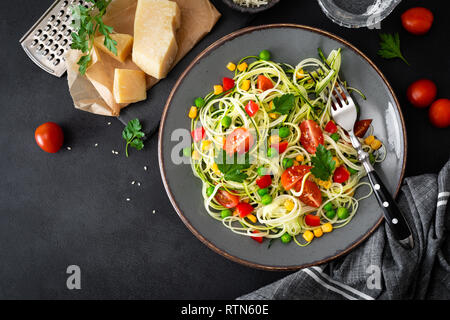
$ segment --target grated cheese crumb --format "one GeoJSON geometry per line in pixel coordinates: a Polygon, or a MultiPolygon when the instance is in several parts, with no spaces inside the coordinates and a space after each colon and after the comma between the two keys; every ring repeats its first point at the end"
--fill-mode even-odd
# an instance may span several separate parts
{"type": "Polygon", "coordinates": [[[66,147],[68,148],[66,149],[70,151],[71,149],[71,147],[66,147]]]}

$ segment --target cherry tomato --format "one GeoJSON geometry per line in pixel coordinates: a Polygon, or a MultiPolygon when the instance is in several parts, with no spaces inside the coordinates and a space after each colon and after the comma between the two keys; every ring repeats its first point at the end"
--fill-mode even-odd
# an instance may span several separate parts
{"type": "Polygon", "coordinates": [[[423,108],[428,106],[435,100],[437,92],[437,88],[435,84],[431,80],[425,79],[421,79],[416,81],[409,86],[407,90],[407,97],[411,104],[416,107],[423,108]]]}
{"type": "Polygon", "coordinates": [[[231,89],[235,86],[235,84],[234,80],[230,78],[224,77],[223,80],[223,90],[226,91],[230,90],[231,89]]]}
{"type": "Polygon", "coordinates": [[[234,195],[225,190],[221,189],[219,189],[214,197],[217,202],[224,207],[229,208],[233,208],[237,206],[240,200],[240,196],[234,195]]]}
{"type": "Polygon", "coordinates": [[[354,126],[354,135],[360,138],[364,137],[372,122],[372,119],[368,119],[366,120],[361,120],[356,122],[354,126]]]}
{"type": "Polygon", "coordinates": [[[257,180],[256,178],[256,182],[260,189],[263,189],[269,187],[272,183],[272,179],[270,175],[265,175],[261,177],[260,176],[257,180]]]}
{"type": "Polygon", "coordinates": [[[303,179],[304,175],[308,173],[312,167],[310,166],[303,165],[300,165],[296,166],[292,166],[288,168],[282,173],[281,177],[281,181],[282,185],[285,190],[289,190],[297,184],[297,182],[301,181],[303,179]]]}
{"type": "Polygon", "coordinates": [[[333,121],[329,121],[325,127],[325,131],[326,131],[332,134],[337,132],[338,129],[336,125],[333,121]]]}
{"type": "Polygon", "coordinates": [[[305,120],[300,124],[301,134],[300,142],[305,149],[311,154],[315,154],[317,146],[324,143],[324,137],[322,131],[319,126],[315,121],[311,120],[305,120]]]}
{"type": "Polygon", "coordinates": [[[259,109],[259,105],[255,102],[253,101],[249,101],[247,105],[246,104],[245,109],[247,113],[250,117],[252,117],[256,114],[259,109]]]}
{"type": "Polygon", "coordinates": [[[409,32],[416,35],[422,35],[428,32],[432,25],[434,18],[433,13],[428,9],[421,7],[416,7],[408,10],[403,13],[401,17],[403,27],[409,32]]]}
{"type": "Polygon", "coordinates": [[[337,183],[342,183],[346,182],[349,178],[350,177],[350,173],[346,168],[345,166],[339,166],[335,171],[333,177],[333,181],[337,183]]]}
{"type": "Polygon", "coordinates": [[[237,212],[240,217],[243,218],[249,214],[253,212],[254,208],[254,207],[247,203],[243,202],[237,204],[236,209],[237,212]]]}
{"type": "Polygon", "coordinates": [[[445,128],[449,126],[450,126],[450,100],[448,99],[437,99],[431,106],[429,110],[429,118],[432,124],[437,127],[440,128],[445,128]]]}
{"type": "Polygon", "coordinates": [[[205,129],[203,127],[199,127],[195,129],[191,132],[191,134],[193,138],[194,142],[198,142],[204,139],[205,135],[205,129]]]}
{"type": "MultiPolygon", "coordinates": [[[[263,241],[263,237],[257,236],[251,236],[252,239],[260,243],[264,242],[263,241]]],[[[253,231],[251,232],[253,233],[259,233],[259,232],[255,230],[253,231]]]]}
{"type": "Polygon", "coordinates": [[[274,86],[271,80],[268,78],[262,75],[259,75],[257,79],[257,88],[262,91],[265,91],[273,88],[274,86]]]}
{"type": "Polygon", "coordinates": [[[281,142],[277,144],[273,144],[272,143],[271,148],[274,148],[280,154],[281,154],[286,151],[286,150],[288,146],[288,141],[281,141],[281,142]]]}
{"type": "MultiPolygon", "coordinates": [[[[322,196],[319,187],[313,181],[307,180],[306,179],[304,186],[302,194],[299,197],[300,201],[304,203],[309,206],[315,207],[319,207],[322,203],[322,196]]],[[[295,187],[295,191],[298,192],[301,190],[302,185],[302,181],[298,181],[295,187]]]]}
{"type": "Polygon", "coordinates": [[[253,145],[254,139],[248,130],[244,128],[236,128],[233,132],[229,134],[227,138],[223,147],[227,154],[231,156],[236,152],[240,154],[247,152],[251,147],[253,145]]]}
{"type": "Polygon", "coordinates": [[[62,129],[58,124],[52,122],[48,122],[39,126],[35,131],[35,138],[36,142],[41,149],[49,153],[55,153],[62,147],[64,139],[64,135],[62,129]]]}
{"type": "Polygon", "coordinates": [[[305,216],[305,223],[310,226],[320,226],[320,217],[312,214],[309,214],[305,216]]]}

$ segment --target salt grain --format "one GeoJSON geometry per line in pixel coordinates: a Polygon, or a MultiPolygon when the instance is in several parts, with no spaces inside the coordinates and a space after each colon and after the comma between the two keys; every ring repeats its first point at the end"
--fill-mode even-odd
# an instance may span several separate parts
{"type": "Polygon", "coordinates": [[[132,199],[129,198],[127,198],[126,201],[128,202],[132,199]]]}
{"type": "Polygon", "coordinates": [[[68,148],[66,149],[70,151],[71,149],[71,147],[66,147],[68,148]]]}
{"type": "Polygon", "coordinates": [[[132,181],[131,184],[134,185],[135,183],[135,181],[132,181]]]}
{"type": "Polygon", "coordinates": [[[144,166],[144,170],[147,171],[147,166],[144,166]]]}

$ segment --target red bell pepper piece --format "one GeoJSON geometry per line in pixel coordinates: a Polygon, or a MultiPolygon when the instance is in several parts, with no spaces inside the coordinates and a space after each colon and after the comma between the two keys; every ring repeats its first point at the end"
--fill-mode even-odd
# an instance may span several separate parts
{"type": "Polygon", "coordinates": [[[253,212],[254,208],[254,207],[247,203],[243,202],[241,202],[236,206],[236,210],[238,214],[241,218],[243,218],[249,214],[253,212]]]}
{"type": "Polygon", "coordinates": [[[271,147],[275,149],[280,154],[281,154],[286,151],[286,150],[288,146],[288,141],[282,141],[278,144],[272,144],[271,147]]]}
{"type": "Polygon", "coordinates": [[[263,176],[262,176],[257,179],[256,178],[256,182],[260,189],[263,189],[269,187],[272,183],[272,177],[269,175],[265,175],[263,176]]]}
{"type": "Polygon", "coordinates": [[[335,171],[333,177],[333,181],[338,183],[342,183],[346,182],[349,178],[350,177],[350,173],[346,168],[345,166],[339,166],[335,171]]]}
{"type": "MultiPolygon", "coordinates": [[[[263,241],[263,237],[259,236],[251,236],[252,239],[260,243],[264,242],[263,241]]],[[[253,233],[259,233],[259,232],[255,230],[253,231],[251,232],[253,233]]]]}
{"type": "Polygon", "coordinates": [[[256,114],[259,109],[259,105],[253,101],[249,101],[247,105],[246,104],[245,109],[248,115],[252,117],[256,114]]]}
{"type": "Polygon", "coordinates": [[[326,131],[332,134],[337,132],[338,129],[336,125],[333,121],[329,121],[325,127],[325,131],[326,131]]]}
{"type": "Polygon", "coordinates": [[[231,89],[235,86],[235,82],[234,80],[230,78],[224,77],[223,80],[223,90],[226,91],[230,90],[231,89]]]}
{"type": "Polygon", "coordinates": [[[305,223],[310,226],[320,226],[320,217],[312,214],[307,214],[305,218],[305,223]]]}
{"type": "Polygon", "coordinates": [[[257,79],[257,88],[262,91],[265,91],[273,88],[274,86],[271,80],[268,78],[262,75],[259,75],[257,79]]]}
{"type": "Polygon", "coordinates": [[[205,129],[203,127],[199,127],[197,128],[191,132],[191,134],[194,140],[194,142],[198,142],[204,139],[205,135],[205,129]]]}

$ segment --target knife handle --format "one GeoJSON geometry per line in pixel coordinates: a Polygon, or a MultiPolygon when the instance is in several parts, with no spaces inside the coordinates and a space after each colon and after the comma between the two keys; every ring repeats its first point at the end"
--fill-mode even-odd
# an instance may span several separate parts
{"type": "Polygon", "coordinates": [[[415,246],[414,245],[411,231],[407,222],[397,205],[393,198],[378,175],[375,170],[371,170],[373,171],[368,172],[368,177],[370,182],[372,186],[376,197],[383,211],[384,216],[386,221],[390,228],[395,238],[405,247],[411,249],[415,246]]]}

